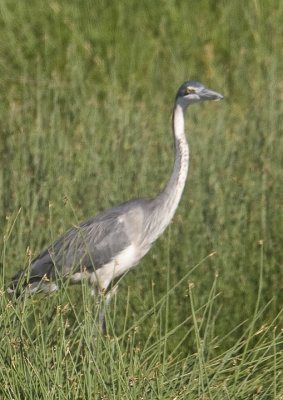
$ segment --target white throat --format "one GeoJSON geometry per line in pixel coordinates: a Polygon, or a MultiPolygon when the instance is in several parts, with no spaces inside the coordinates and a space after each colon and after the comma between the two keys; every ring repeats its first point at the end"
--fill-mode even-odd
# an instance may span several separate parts
{"type": "Polygon", "coordinates": [[[175,138],[181,138],[185,137],[185,124],[184,117],[185,107],[183,106],[179,103],[177,103],[174,110],[173,117],[173,131],[175,138]]]}

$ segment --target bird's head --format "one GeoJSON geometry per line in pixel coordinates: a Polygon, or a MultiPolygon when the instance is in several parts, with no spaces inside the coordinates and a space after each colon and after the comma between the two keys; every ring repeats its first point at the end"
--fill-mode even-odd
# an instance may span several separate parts
{"type": "Polygon", "coordinates": [[[176,98],[176,103],[179,103],[182,107],[186,107],[191,104],[203,101],[212,100],[216,101],[223,99],[223,95],[207,88],[201,83],[193,80],[188,80],[181,85],[177,93],[176,98]]]}

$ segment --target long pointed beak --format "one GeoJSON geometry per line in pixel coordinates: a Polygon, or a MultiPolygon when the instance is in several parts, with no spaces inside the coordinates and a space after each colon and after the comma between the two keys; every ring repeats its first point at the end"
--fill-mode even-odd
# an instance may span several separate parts
{"type": "Polygon", "coordinates": [[[200,96],[202,100],[212,100],[217,101],[223,99],[224,97],[223,95],[219,93],[209,89],[205,88],[200,92],[200,96]]]}

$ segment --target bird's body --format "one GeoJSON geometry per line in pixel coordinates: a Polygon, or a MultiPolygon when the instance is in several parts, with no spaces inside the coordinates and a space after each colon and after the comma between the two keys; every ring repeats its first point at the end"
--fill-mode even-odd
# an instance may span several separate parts
{"type": "Polygon", "coordinates": [[[78,225],[71,228],[36,258],[32,261],[29,280],[33,290],[41,289],[46,291],[55,290],[54,281],[56,281],[56,274],[70,279],[71,283],[78,283],[84,278],[88,279],[90,283],[100,290],[107,290],[110,282],[137,264],[150,247],[150,243],[145,244],[145,238],[142,234],[144,227],[144,223],[150,213],[151,200],[141,199],[130,201],[114,207],[91,218],[78,225]],[[42,281],[43,275],[47,278],[42,281]]]}
{"type": "Polygon", "coordinates": [[[32,261],[27,273],[20,271],[14,278],[8,291],[12,292],[21,285],[29,288],[29,292],[44,291],[53,291],[58,289],[58,278],[68,278],[72,283],[76,283],[84,279],[88,280],[95,293],[107,291],[114,279],[119,277],[136,265],[149,250],[154,242],[162,233],[172,219],[181,198],[187,176],[189,163],[189,149],[184,130],[184,114],[188,104],[205,100],[215,100],[222,99],[222,95],[207,89],[199,83],[194,81],[187,81],[180,88],[177,94],[174,107],[172,121],[175,146],[175,160],[172,175],[164,189],[157,197],[150,199],[135,199],[119,205],[94,216],[77,226],[72,227],[32,261]]]}

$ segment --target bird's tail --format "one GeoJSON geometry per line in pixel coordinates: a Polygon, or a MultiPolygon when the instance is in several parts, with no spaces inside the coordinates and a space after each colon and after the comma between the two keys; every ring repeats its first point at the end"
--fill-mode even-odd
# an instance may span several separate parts
{"type": "Polygon", "coordinates": [[[58,290],[56,283],[51,281],[47,275],[42,276],[34,275],[29,275],[27,271],[21,270],[12,278],[10,283],[6,290],[8,294],[17,298],[21,296],[24,293],[32,294],[38,292],[52,292],[58,290]]]}

